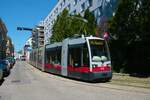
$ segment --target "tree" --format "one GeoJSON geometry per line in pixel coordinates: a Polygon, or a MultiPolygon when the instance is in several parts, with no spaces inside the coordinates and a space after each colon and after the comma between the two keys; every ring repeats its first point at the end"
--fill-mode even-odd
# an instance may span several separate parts
{"type": "Polygon", "coordinates": [[[103,38],[104,33],[107,32],[108,32],[108,18],[106,16],[102,16],[100,21],[99,22],[99,23],[96,28],[96,34],[98,37],[102,37],[103,38]]]}
{"type": "Polygon", "coordinates": [[[119,4],[118,8],[114,17],[110,20],[109,21],[109,32],[113,35],[117,37],[116,40],[112,40],[111,43],[111,52],[114,64],[115,67],[113,68],[119,71],[123,69],[125,69],[122,71],[133,73],[133,72],[142,73],[150,73],[150,70],[148,66],[150,65],[148,58],[150,57],[149,49],[148,46],[150,38],[150,29],[148,28],[150,24],[150,1],[146,0],[121,0],[119,4]]]}
{"type": "Polygon", "coordinates": [[[58,16],[54,24],[52,30],[52,34],[53,32],[51,39],[50,38],[51,42],[57,42],[62,41],[65,36],[68,32],[67,33],[68,29],[67,25],[68,27],[68,21],[67,23],[68,19],[67,21],[68,16],[67,18],[68,14],[68,10],[66,9],[64,9],[62,13],[61,12],[60,16],[58,16]]]}
{"type": "Polygon", "coordinates": [[[89,11],[89,9],[87,9],[84,14],[84,18],[88,21],[85,29],[87,31],[87,35],[95,35],[96,33],[96,22],[95,17],[92,12],[89,11]]]}
{"type": "Polygon", "coordinates": [[[90,12],[89,12],[88,8],[85,12],[85,14],[83,18],[80,14],[73,15],[69,15],[67,8],[66,10],[65,8],[62,12],[57,18],[53,26],[52,31],[52,37],[50,39],[51,42],[59,42],[66,38],[71,37],[72,37],[76,34],[82,35],[80,34],[92,35],[90,34],[94,35],[95,33],[95,29],[96,23],[94,15],[90,12]],[[87,20],[87,22],[84,21],[87,20]]]}
{"type": "Polygon", "coordinates": [[[81,25],[82,22],[74,17],[82,17],[78,14],[79,15],[69,16],[68,10],[66,9],[64,9],[62,13],[61,12],[60,16],[57,17],[57,19],[54,24],[52,30],[53,30],[52,33],[52,37],[50,38],[51,42],[59,42],[66,38],[71,37],[75,34],[80,34],[78,33],[82,31],[78,30],[80,29],[81,25]]]}
{"type": "Polygon", "coordinates": [[[73,36],[75,34],[81,34],[79,35],[84,34],[85,34],[86,21],[85,23],[84,20],[80,14],[76,14],[76,15],[69,16],[70,20],[70,27],[72,35],[73,36]]]}

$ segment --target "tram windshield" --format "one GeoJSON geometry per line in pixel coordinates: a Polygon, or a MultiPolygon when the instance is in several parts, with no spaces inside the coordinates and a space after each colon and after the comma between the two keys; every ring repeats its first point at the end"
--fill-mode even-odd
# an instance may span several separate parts
{"type": "Polygon", "coordinates": [[[96,39],[98,40],[93,39],[91,40],[89,40],[91,51],[92,62],[104,62],[110,60],[108,54],[108,49],[104,40],[100,40],[96,39]]]}

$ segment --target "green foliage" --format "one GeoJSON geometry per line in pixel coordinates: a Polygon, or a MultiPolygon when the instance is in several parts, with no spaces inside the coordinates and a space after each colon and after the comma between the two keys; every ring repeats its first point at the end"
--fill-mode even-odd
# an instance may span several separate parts
{"type": "Polygon", "coordinates": [[[86,27],[87,35],[95,35],[96,29],[96,21],[94,15],[93,16],[92,12],[88,11],[90,10],[88,9],[85,11],[84,18],[87,19],[88,22],[86,27]]]}
{"type": "Polygon", "coordinates": [[[68,24],[67,24],[69,20],[67,20],[68,18],[67,19],[68,14],[68,10],[64,9],[62,13],[61,12],[60,16],[57,17],[57,19],[54,24],[52,31],[53,34],[51,38],[51,42],[57,42],[62,41],[65,36],[67,33],[66,33],[68,30],[68,24]]]}
{"type": "Polygon", "coordinates": [[[83,34],[88,35],[93,34],[91,35],[95,34],[95,30],[96,24],[94,15],[90,12],[89,12],[88,8],[85,12],[85,14],[83,18],[80,14],[72,15],[70,16],[67,9],[64,9],[62,13],[57,17],[57,19],[54,24],[52,30],[52,37],[50,38],[50,42],[59,42],[66,38],[71,37],[72,37],[76,34],[81,34],[79,35],[83,34]],[[84,21],[87,20],[87,22],[84,21]]]}
{"type": "Polygon", "coordinates": [[[149,61],[150,56],[148,44],[150,43],[150,27],[149,29],[150,23],[150,1],[148,0],[121,0],[115,15],[109,22],[109,32],[113,35],[117,37],[117,40],[112,40],[111,43],[111,52],[113,60],[114,65],[114,69],[118,70],[119,71],[120,69],[124,69],[125,72],[131,72],[146,73],[150,73],[150,70],[148,66],[150,65],[150,59],[149,61]]]}
{"type": "Polygon", "coordinates": [[[70,33],[73,34],[70,36],[73,36],[75,34],[84,34],[85,31],[84,31],[86,24],[84,21],[81,20],[83,19],[80,14],[76,15],[74,15],[69,17],[70,19],[70,31],[71,29],[70,33]]]}

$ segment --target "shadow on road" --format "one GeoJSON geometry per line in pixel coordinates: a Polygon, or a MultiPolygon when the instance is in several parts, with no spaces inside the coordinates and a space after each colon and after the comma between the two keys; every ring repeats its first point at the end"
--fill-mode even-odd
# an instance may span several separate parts
{"type": "Polygon", "coordinates": [[[3,76],[5,77],[0,81],[0,87],[2,85],[5,80],[4,78],[8,77],[9,76],[10,76],[11,71],[7,73],[3,76]]]}
{"type": "Polygon", "coordinates": [[[2,79],[0,82],[0,87],[2,85],[5,80],[6,79],[2,79]]]}

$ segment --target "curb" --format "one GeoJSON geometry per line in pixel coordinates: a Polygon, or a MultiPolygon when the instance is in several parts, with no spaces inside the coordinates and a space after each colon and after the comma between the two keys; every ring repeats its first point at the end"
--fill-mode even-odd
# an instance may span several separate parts
{"type": "Polygon", "coordinates": [[[121,73],[113,73],[113,75],[124,76],[129,76],[129,74],[121,73]]]}

